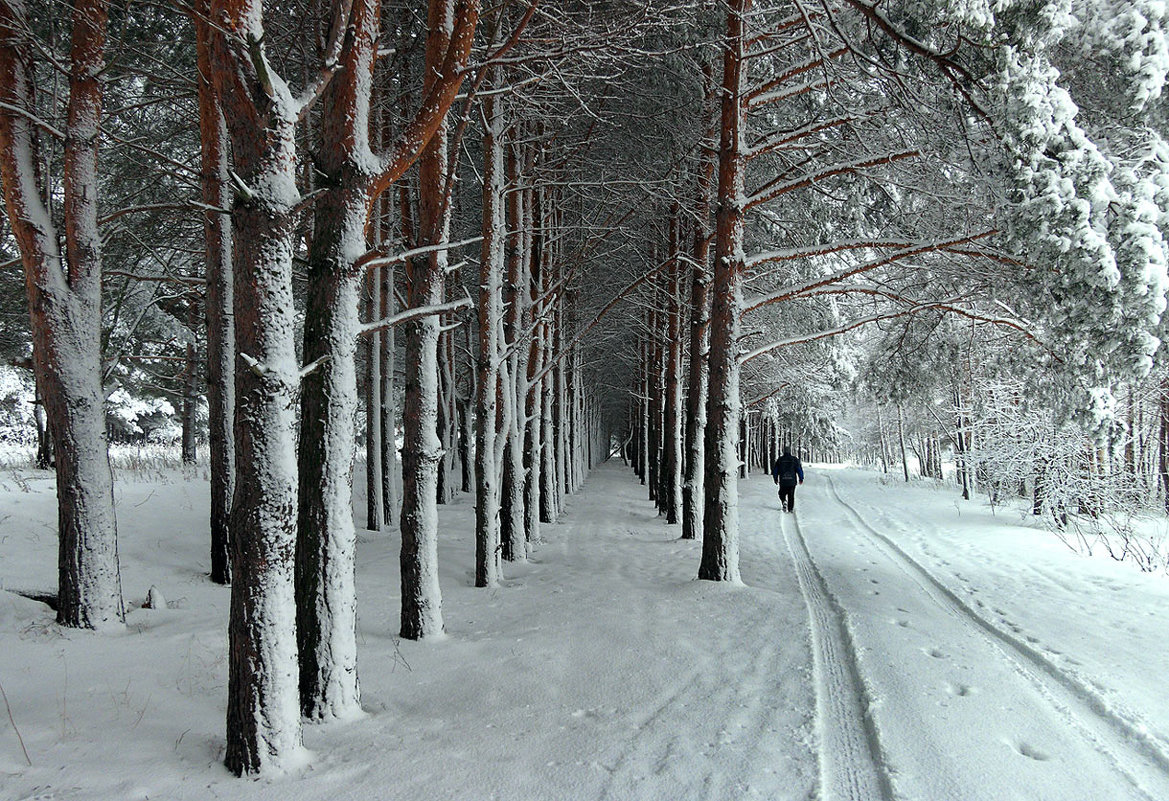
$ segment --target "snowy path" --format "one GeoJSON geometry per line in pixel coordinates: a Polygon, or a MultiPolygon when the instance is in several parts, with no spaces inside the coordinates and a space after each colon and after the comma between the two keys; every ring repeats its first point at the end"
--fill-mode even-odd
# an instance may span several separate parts
{"type": "MultiPolygon", "coordinates": [[[[848,697],[871,698],[873,727],[868,740],[880,740],[896,795],[908,798],[1162,799],[1169,798],[1169,761],[1162,743],[1139,723],[1119,715],[1082,682],[1060,670],[1026,642],[983,618],[846,501],[828,473],[803,490],[795,537],[811,543],[810,550],[822,568],[831,602],[838,605],[857,646],[862,689],[844,688],[848,697]]],[[[852,798],[826,784],[826,798],[852,798]]],[[[817,682],[821,693],[836,692],[831,683],[817,682]]],[[[822,746],[831,752],[834,742],[826,735],[822,746]]],[[[912,519],[912,512],[901,507],[900,517],[912,519]]],[[[820,725],[832,731],[828,717],[820,725]]]]}
{"type": "Polygon", "coordinates": [[[0,482],[0,677],[33,764],[28,766],[4,710],[0,715],[0,800],[113,801],[128,799],[295,801],[380,798],[389,801],[740,801],[1167,801],[1169,792],[1169,696],[1163,691],[1169,627],[1169,580],[1105,560],[1080,558],[1018,517],[955,500],[953,492],[879,481],[872,473],[813,466],[793,517],[780,514],[771,480],[758,476],[740,483],[742,587],[695,581],[700,549],[660,519],[627,468],[612,463],[596,469],[525,565],[507,565],[499,588],[473,588],[473,508],[465,497],[441,510],[440,571],[448,636],[422,644],[398,640],[397,534],[361,532],[359,547],[359,666],[366,719],[304,730],[313,765],[302,775],[278,781],[239,782],[222,769],[227,591],[206,582],[206,483],[177,476],[118,482],[123,575],[130,609],[126,634],[109,637],[57,630],[47,609],[10,591],[43,591],[55,582],[55,508],[49,481],[0,482]],[[174,602],[166,611],[138,608],[151,584],[174,602]]]}
{"type": "MultiPolygon", "coordinates": [[[[574,500],[569,531],[560,544],[576,569],[619,578],[630,586],[656,579],[668,593],[682,592],[673,614],[682,628],[641,606],[625,603],[626,620],[640,628],[647,644],[665,635],[694,649],[683,663],[673,662],[669,655],[646,648],[628,678],[630,707],[615,711],[628,735],[615,738],[598,761],[606,773],[598,797],[618,801],[626,799],[675,799],[807,798],[784,766],[790,764],[793,745],[793,711],[799,714],[801,703],[791,704],[793,685],[804,677],[791,666],[807,656],[801,648],[791,649],[777,633],[778,615],[788,615],[792,600],[770,592],[746,591],[757,598],[742,607],[741,589],[695,582],[688,571],[696,569],[696,563],[663,562],[653,566],[641,558],[630,559],[628,549],[605,547],[614,535],[639,537],[646,544],[677,535],[652,516],[652,510],[626,472],[606,467],[593,474],[588,488],[574,500]],[[588,568],[599,543],[606,561],[588,568]]],[[[697,557],[699,544],[674,540],[669,546],[697,557]]],[[[796,698],[808,698],[802,686],[796,698]]],[[[653,607],[661,601],[645,599],[653,607]]]]}
{"type": "Polygon", "coordinates": [[[844,623],[845,615],[836,598],[831,595],[809,552],[797,518],[784,519],[783,531],[798,577],[800,589],[807,606],[813,650],[817,711],[821,736],[820,763],[821,797],[826,801],[877,801],[891,798],[891,788],[883,765],[877,733],[867,715],[869,700],[859,677],[854,644],[844,623]]]}

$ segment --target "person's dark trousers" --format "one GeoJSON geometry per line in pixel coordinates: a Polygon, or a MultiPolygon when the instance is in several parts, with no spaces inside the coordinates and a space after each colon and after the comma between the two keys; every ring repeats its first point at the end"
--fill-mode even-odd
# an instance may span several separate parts
{"type": "Polygon", "coordinates": [[[779,489],[779,498],[781,503],[781,507],[786,511],[790,512],[794,511],[795,486],[785,486],[781,485],[779,489]]]}

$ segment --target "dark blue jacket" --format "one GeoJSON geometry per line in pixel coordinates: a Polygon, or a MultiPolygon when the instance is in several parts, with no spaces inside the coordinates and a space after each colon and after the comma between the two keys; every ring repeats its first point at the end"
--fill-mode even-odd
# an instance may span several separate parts
{"type": "Polygon", "coordinates": [[[782,486],[796,486],[797,482],[802,482],[804,478],[801,461],[788,452],[778,458],[773,466],[772,471],[773,480],[777,481],[782,486]]]}

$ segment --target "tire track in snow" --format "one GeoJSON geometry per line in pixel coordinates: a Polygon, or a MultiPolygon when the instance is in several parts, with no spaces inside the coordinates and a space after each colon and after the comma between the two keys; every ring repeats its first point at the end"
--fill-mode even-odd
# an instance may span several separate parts
{"type": "Polygon", "coordinates": [[[816,707],[821,740],[819,753],[821,789],[820,796],[823,801],[891,801],[893,795],[875,724],[869,712],[870,702],[860,678],[854,646],[845,622],[845,614],[836,597],[831,594],[809,551],[797,519],[793,516],[793,526],[781,521],[781,528],[794,564],[800,589],[807,609],[811,633],[816,707]]]}
{"type": "Polygon", "coordinates": [[[1082,681],[1060,669],[1039,651],[987,620],[892,540],[872,526],[854,507],[842,498],[833,479],[825,475],[832,496],[856,522],[859,531],[917,585],[938,606],[975,629],[1004,657],[1016,672],[1028,680],[1065,720],[1070,724],[1129,781],[1132,786],[1151,800],[1169,798],[1169,753],[1156,735],[1149,732],[1143,723],[1120,714],[1110,707],[1106,700],[1082,681]],[[1156,789],[1148,788],[1141,777],[1155,779],[1156,789]],[[1090,725],[1087,719],[1094,719],[1104,724],[1101,728],[1090,725]]]}

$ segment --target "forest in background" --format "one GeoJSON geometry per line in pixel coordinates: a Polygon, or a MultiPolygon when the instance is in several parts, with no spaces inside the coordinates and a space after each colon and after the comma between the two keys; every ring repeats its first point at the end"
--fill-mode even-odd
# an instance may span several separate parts
{"type": "MultiPolygon", "coordinates": [[[[634,465],[664,517],[702,544],[700,579],[739,581],[736,480],[790,443],[808,459],[854,459],[939,479],[951,459],[964,494],[1021,495],[1065,538],[1169,505],[1169,384],[1160,357],[1166,289],[1169,170],[1162,91],[1169,64],[1165,7],[1151,0],[888,2],[809,0],[707,3],[432,1],[425,5],[369,0],[142,2],[0,0],[0,173],[5,199],[0,347],[38,403],[13,390],[4,401],[12,426],[40,431],[40,464],[56,469],[60,513],[59,623],[86,628],[117,627],[124,616],[107,443],[112,439],[177,438],[190,461],[203,438],[209,451],[211,581],[232,584],[227,766],[239,774],[281,770],[297,761],[302,721],[352,717],[360,708],[354,629],[352,478],[358,438],[370,480],[365,527],[402,530],[402,637],[419,640],[442,632],[435,507],[460,491],[475,496],[476,585],[489,587],[531,548],[594,463],[617,453],[634,465]]],[[[1141,542],[1117,554],[1155,566],[1141,542]]]]}

